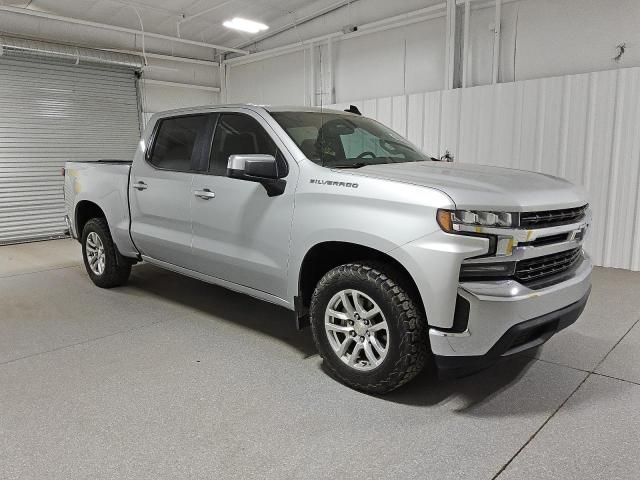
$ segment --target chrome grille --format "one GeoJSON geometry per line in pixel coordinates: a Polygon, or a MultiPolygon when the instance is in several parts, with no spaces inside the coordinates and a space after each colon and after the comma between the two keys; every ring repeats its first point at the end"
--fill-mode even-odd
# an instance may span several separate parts
{"type": "Polygon", "coordinates": [[[543,228],[570,224],[578,222],[584,218],[588,205],[575,208],[554,210],[531,212],[524,212],[520,214],[520,228],[543,228]]]}
{"type": "Polygon", "coordinates": [[[516,265],[515,277],[522,283],[527,283],[562,273],[570,268],[582,260],[582,247],[558,253],[520,261],[516,265]]]}

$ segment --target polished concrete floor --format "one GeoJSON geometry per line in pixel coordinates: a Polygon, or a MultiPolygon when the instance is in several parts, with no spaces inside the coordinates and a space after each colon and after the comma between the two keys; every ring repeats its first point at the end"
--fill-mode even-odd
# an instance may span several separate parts
{"type": "Polygon", "coordinates": [[[79,244],[69,240],[0,247],[0,479],[144,478],[271,479],[640,479],[640,273],[597,268],[591,302],[577,323],[528,356],[509,359],[480,374],[460,380],[439,382],[428,371],[409,385],[385,397],[369,396],[344,387],[325,374],[307,331],[298,332],[288,311],[146,265],[135,266],[129,286],[107,291],[94,287],[81,266],[79,244]]]}

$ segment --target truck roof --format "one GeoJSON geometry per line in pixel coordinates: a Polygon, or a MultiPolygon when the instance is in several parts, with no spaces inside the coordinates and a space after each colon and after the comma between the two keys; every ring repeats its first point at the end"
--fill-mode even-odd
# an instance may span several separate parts
{"type": "Polygon", "coordinates": [[[242,108],[252,110],[258,112],[301,112],[332,113],[348,115],[354,115],[354,114],[340,110],[326,108],[316,107],[286,106],[263,105],[249,104],[221,104],[219,105],[205,105],[171,110],[155,113],[154,116],[169,116],[186,114],[194,112],[201,112],[204,110],[222,108],[242,108]]]}

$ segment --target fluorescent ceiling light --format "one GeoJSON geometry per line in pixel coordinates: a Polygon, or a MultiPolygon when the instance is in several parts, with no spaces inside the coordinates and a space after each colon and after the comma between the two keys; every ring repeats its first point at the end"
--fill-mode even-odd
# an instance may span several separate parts
{"type": "Polygon", "coordinates": [[[251,33],[258,33],[265,30],[269,28],[267,25],[257,22],[237,17],[236,17],[231,20],[225,21],[223,24],[225,27],[246,32],[251,33]]]}

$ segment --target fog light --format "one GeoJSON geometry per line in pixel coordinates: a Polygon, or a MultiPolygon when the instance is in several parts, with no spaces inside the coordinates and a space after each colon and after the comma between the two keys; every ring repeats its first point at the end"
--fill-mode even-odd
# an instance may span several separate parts
{"type": "Polygon", "coordinates": [[[502,262],[498,263],[470,263],[462,264],[460,275],[461,280],[466,279],[476,279],[486,277],[508,277],[513,275],[515,271],[515,262],[502,262]]]}

